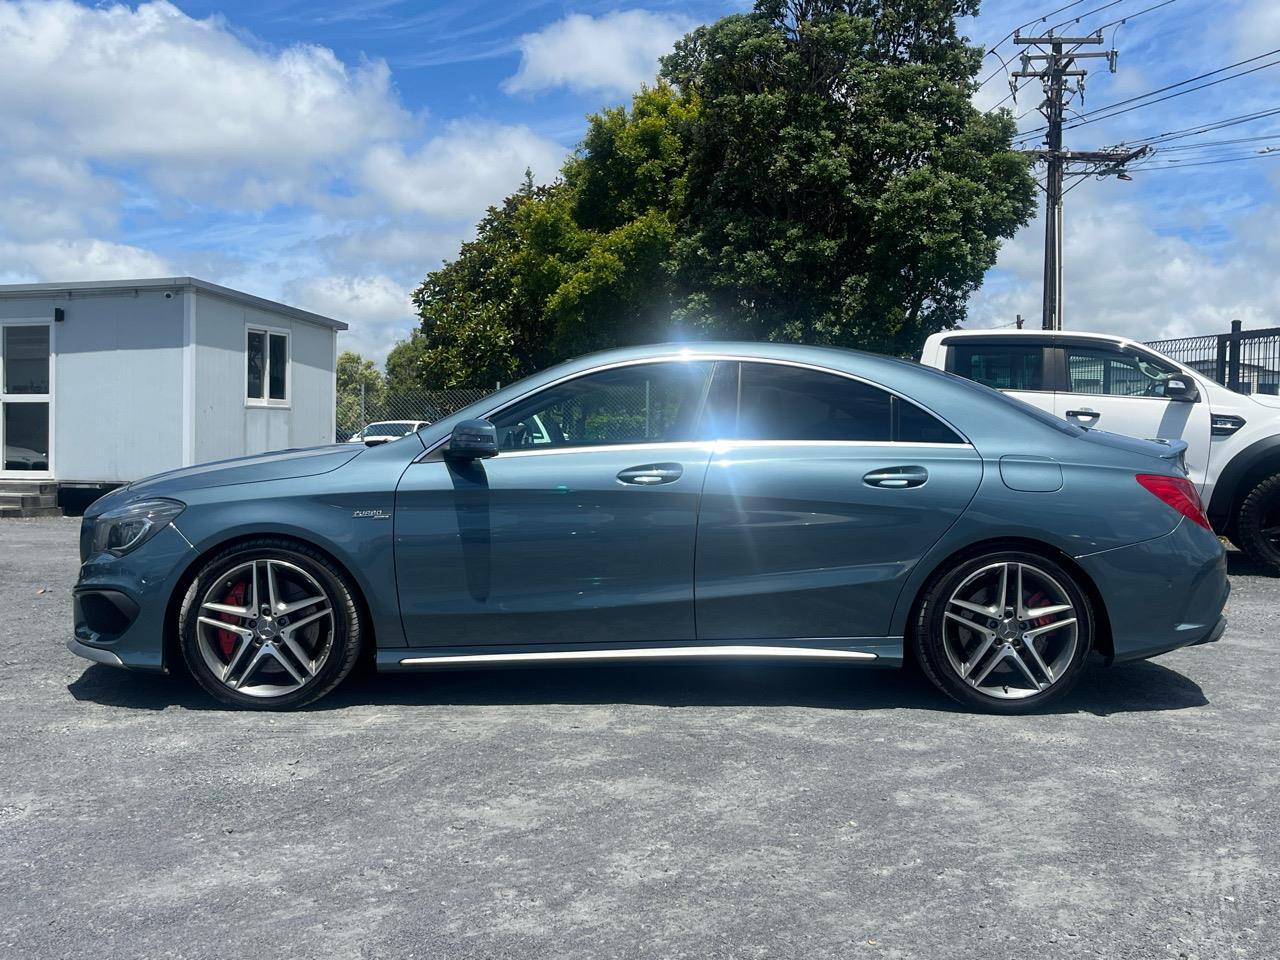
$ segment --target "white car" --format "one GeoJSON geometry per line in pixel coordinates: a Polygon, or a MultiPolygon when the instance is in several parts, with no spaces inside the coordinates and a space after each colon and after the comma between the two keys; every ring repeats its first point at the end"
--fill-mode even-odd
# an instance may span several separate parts
{"type": "Polygon", "coordinates": [[[349,438],[347,442],[352,443],[379,443],[391,441],[408,435],[428,425],[430,421],[420,420],[390,420],[369,423],[366,427],[349,438]]]}
{"type": "Polygon", "coordinates": [[[1280,396],[1239,394],[1136,341],[1110,334],[1058,331],[953,331],[936,334],[926,340],[920,362],[985,384],[1077,424],[1144,439],[1184,440],[1187,473],[1199,490],[1215,529],[1260,563],[1280,574],[1280,396]]]}

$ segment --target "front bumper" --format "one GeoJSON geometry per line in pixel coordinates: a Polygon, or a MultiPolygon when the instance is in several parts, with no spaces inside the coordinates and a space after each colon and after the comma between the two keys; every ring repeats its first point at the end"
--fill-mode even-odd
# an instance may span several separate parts
{"type": "Polygon", "coordinates": [[[170,524],[135,551],[122,557],[105,554],[89,558],[82,566],[73,593],[73,638],[66,644],[73,653],[99,663],[145,671],[165,671],[165,623],[170,601],[181,577],[195,555],[192,545],[170,524]]]}
{"type": "Polygon", "coordinates": [[[1215,536],[1185,518],[1169,535],[1077,559],[1101,594],[1110,624],[1115,662],[1147,658],[1189,645],[1212,642],[1220,637],[1226,626],[1222,613],[1230,591],[1224,550],[1215,536]]]}

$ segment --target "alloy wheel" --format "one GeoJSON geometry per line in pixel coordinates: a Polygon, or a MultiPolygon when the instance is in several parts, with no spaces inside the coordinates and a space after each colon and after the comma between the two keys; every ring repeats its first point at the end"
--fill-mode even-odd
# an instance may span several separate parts
{"type": "Polygon", "coordinates": [[[946,601],[943,623],[943,645],[949,664],[962,681],[983,695],[1006,700],[1024,699],[1047,691],[1066,675],[1079,643],[1078,613],[1066,588],[1045,570],[1026,562],[1000,561],[979,568],[959,584],[946,601]]]}
{"type": "Polygon", "coordinates": [[[285,696],[306,686],[323,667],[334,645],[334,611],[329,597],[315,577],[296,564],[276,559],[253,559],[233,567],[209,586],[200,600],[196,626],[196,640],[200,655],[214,676],[227,687],[244,695],[264,698],[285,696]]]}

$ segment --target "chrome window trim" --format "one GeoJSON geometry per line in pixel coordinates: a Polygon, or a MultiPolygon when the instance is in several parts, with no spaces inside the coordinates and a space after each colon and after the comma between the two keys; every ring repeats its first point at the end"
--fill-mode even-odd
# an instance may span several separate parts
{"type": "Polygon", "coordinates": [[[740,440],[718,439],[692,441],[652,442],[629,444],[607,444],[549,447],[538,449],[519,449],[501,452],[500,456],[505,459],[544,456],[554,454],[579,454],[626,449],[635,451],[688,450],[706,449],[709,453],[716,455],[738,449],[751,449],[771,447],[853,447],[857,448],[890,447],[895,449],[914,448],[961,450],[975,450],[970,443],[942,443],[899,441],[779,440],[740,440]]]}
{"type": "MultiPolygon", "coordinates": [[[[911,398],[887,386],[854,374],[807,362],[794,360],[756,357],[722,353],[710,354],[696,354],[683,351],[657,356],[617,361],[570,374],[544,384],[485,412],[478,418],[488,419],[535,394],[578,378],[609,370],[633,366],[674,361],[759,363],[792,367],[838,376],[885,392],[920,409],[949,427],[964,442],[956,444],[926,444],[932,446],[956,448],[973,446],[967,435],[946,418],[911,398]]],[[[731,441],[735,443],[819,443],[853,443],[902,447],[927,445],[898,441],[731,441]]],[[[614,444],[583,447],[554,447],[554,452],[615,449],[622,447],[634,449],[655,443],[643,444],[614,444]]],[[[418,463],[424,461],[448,442],[447,435],[425,449],[413,462],[418,463]]],[[[730,441],[703,440],[699,441],[676,441],[672,443],[712,444],[730,441]]],[[[500,452],[498,456],[512,456],[513,452],[500,452]]],[[[656,444],[660,446],[670,446],[673,444],[656,444]]]]}

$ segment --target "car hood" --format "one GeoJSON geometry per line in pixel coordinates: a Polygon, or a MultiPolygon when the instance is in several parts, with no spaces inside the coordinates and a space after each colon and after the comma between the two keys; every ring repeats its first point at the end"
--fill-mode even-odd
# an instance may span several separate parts
{"type": "Polygon", "coordinates": [[[212,462],[173,470],[133,482],[96,501],[90,511],[91,516],[111,507],[142,498],[173,496],[187,490],[256,482],[307,477],[329,472],[342,466],[368,449],[365,445],[335,444],[318,447],[287,450],[212,462]]]}
{"type": "Polygon", "coordinates": [[[1267,407],[1271,409],[1280,409],[1280,396],[1265,394],[1251,394],[1250,399],[1259,405],[1267,407]]]}

